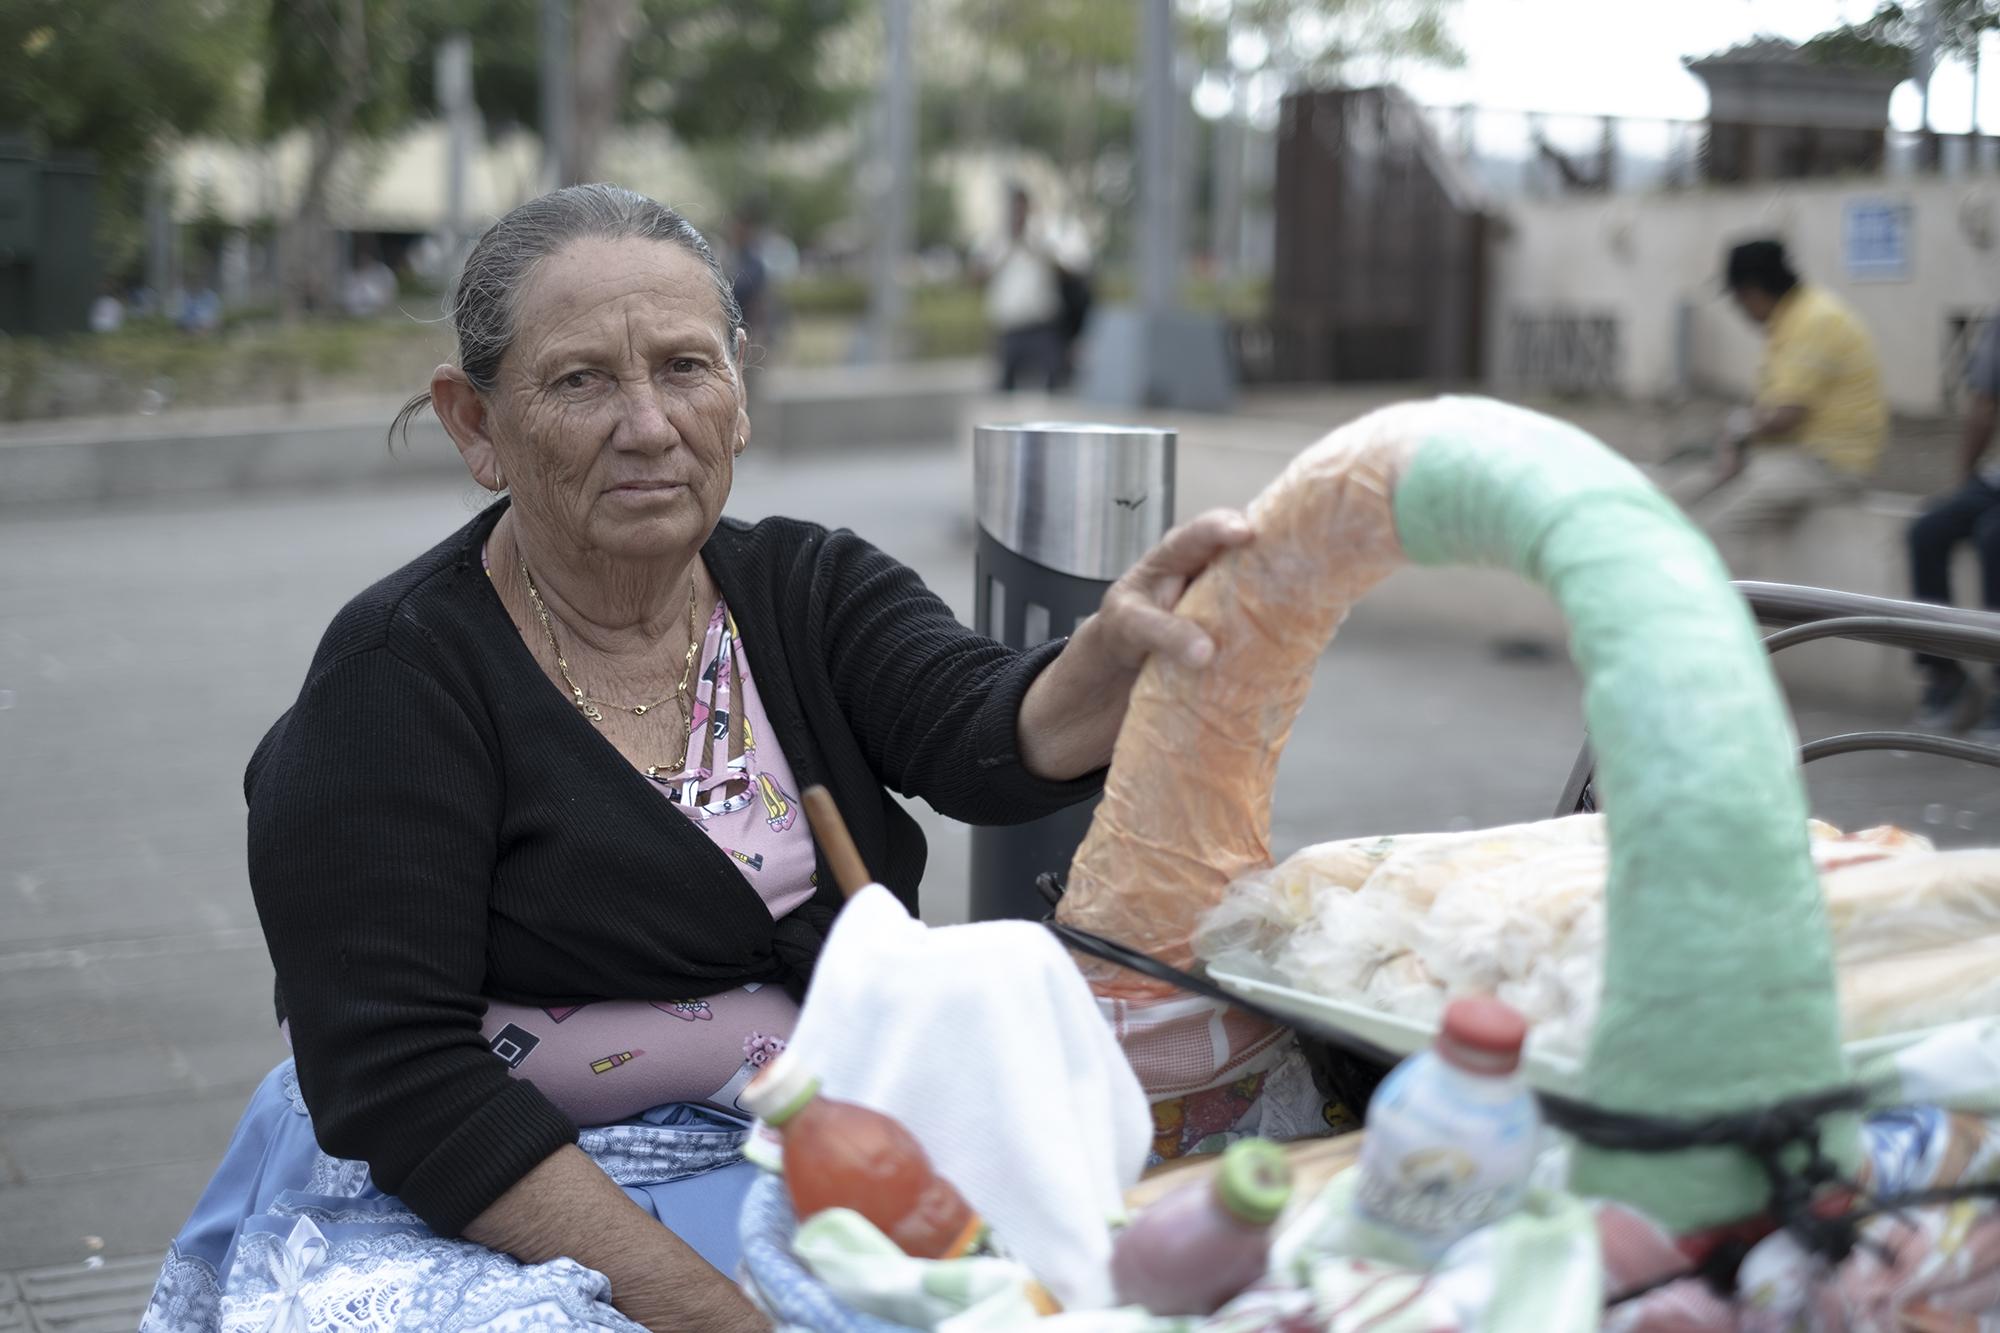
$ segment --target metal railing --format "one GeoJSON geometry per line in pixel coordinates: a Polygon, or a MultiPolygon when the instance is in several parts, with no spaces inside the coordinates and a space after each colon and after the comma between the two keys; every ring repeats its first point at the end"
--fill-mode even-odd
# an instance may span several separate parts
{"type": "MultiPolygon", "coordinates": [[[[2000,614],[1802,586],[1740,580],[1736,585],[1761,625],[1777,628],[1764,642],[1770,654],[1819,639],[1838,638],[2000,664],[2000,614]]],[[[1801,764],[1839,755],[1871,751],[1922,753],[2000,768],[2000,748],[1955,738],[1908,731],[1865,731],[1820,738],[1805,743],[1800,750],[1801,764]]],[[[1594,782],[1595,755],[1586,740],[1556,806],[1557,817],[1597,810],[1594,782]]]]}
{"type": "Polygon", "coordinates": [[[2000,136],[1801,125],[1712,124],[1699,120],[1570,114],[1463,105],[1421,107],[1440,145],[1489,198],[1551,198],[1579,194],[1658,192],[1737,182],[1873,175],[1895,179],[1940,176],[1951,179],[2000,173],[2000,136]]]}

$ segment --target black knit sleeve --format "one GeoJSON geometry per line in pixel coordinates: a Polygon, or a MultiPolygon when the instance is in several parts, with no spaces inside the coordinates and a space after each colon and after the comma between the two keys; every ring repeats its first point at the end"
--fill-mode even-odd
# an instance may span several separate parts
{"type": "Polygon", "coordinates": [[[1018,750],[1017,723],[1023,699],[1036,676],[1062,651],[1061,641],[1019,653],[965,627],[913,571],[848,531],[827,533],[819,552],[816,630],[838,702],[878,777],[895,791],[924,799],[943,815],[977,824],[1008,824],[1034,819],[1093,795],[1102,786],[1102,773],[1060,783],[1037,778],[1025,768],[1018,750]]]}
{"type": "Polygon", "coordinates": [[[465,707],[437,676],[384,645],[356,650],[316,669],[277,739],[260,748],[250,781],[249,868],[252,889],[288,1012],[299,1079],[320,1144],[330,1154],[367,1161],[377,1186],[400,1197],[440,1234],[456,1235],[519,1178],[576,1134],[576,1128],[529,1083],[512,1079],[481,1037],[486,921],[502,795],[492,747],[465,707]]]}

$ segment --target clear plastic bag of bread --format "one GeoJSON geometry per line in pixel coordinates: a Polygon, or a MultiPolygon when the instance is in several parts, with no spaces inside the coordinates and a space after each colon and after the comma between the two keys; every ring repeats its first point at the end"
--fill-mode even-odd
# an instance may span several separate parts
{"type": "MultiPolygon", "coordinates": [[[[1609,868],[1601,815],[1584,815],[1472,832],[1365,837],[1315,845],[1233,883],[1198,927],[1195,951],[1213,969],[1263,979],[1419,1021],[1435,1020],[1449,998],[1465,994],[1496,994],[1531,1019],[1537,1049],[1578,1056],[1595,1017],[1604,943],[1603,892],[1609,868]]],[[[2000,1011],[2000,850],[1937,851],[1922,836],[1888,825],[1847,833],[1816,819],[1807,826],[1810,850],[1821,880],[1839,971],[1844,1032],[1850,1040],[1918,1030],[2000,1011]]]]}

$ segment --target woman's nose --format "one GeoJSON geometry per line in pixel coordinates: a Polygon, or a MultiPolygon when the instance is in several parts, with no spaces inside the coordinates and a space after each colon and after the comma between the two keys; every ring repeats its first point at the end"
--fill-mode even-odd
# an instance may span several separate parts
{"type": "Polygon", "coordinates": [[[624,410],[616,442],[624,447],[652,451],[662,451],[673,448],[682,441],[670,418],[668,397],[660,387],[649,382],[627,385],[623,392],[624,410]]]}

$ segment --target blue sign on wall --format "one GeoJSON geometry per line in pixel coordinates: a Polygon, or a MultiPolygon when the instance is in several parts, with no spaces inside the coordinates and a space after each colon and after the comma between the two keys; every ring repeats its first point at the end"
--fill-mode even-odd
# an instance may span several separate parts
{"type": "Polygon", "coordinates": [[[1848,279],[1862,281],[1902,281],[1910,278],[1911,210],[1909,204],[1878,200],[1863,200],[1846,203],[1843,221],[1843,249],[1848,279]]]}

